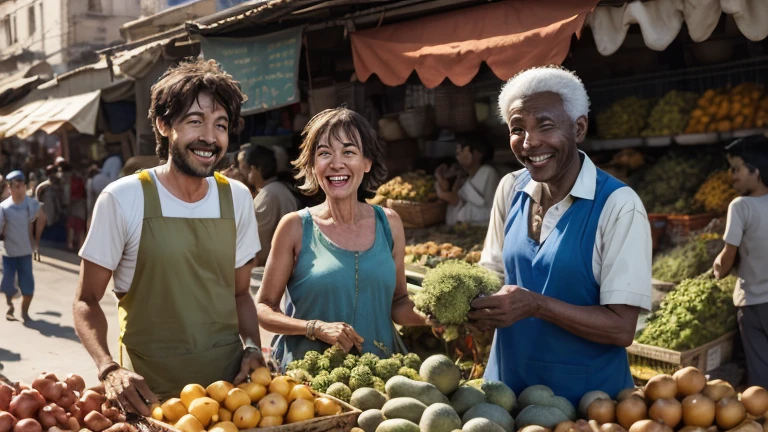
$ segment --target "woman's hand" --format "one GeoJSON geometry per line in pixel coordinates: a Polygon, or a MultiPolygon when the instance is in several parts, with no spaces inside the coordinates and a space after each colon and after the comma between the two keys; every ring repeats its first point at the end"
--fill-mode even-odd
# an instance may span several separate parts
{"type": "Polygon", "coordinates": [[[318,321],[315,326],[315,334],[316,338],[332,346],[339,346],[348,354],[354,346],[355,347],[362,353],[362,344],[364,340],[350,325],[340,322],[329,323],[318,321]]]}

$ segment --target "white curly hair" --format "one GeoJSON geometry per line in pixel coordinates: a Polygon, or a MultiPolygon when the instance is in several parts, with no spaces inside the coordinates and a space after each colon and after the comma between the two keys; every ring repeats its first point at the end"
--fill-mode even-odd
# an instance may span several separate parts
{"type": "Polygon", "coordinates": [[[570,71],[559,66],[551,65],[549,66],[530,68],[519,73],[507,81],[502,88],[498,100],[500,114],[505,124],[509,125],[510,107],[515,101],[537,93],[548,92],[557,93],[562,99],[564,108],[570,117],[574,121],[580,117],[588,115],[590,102],[585,88],[580,78],[570,71]]]}

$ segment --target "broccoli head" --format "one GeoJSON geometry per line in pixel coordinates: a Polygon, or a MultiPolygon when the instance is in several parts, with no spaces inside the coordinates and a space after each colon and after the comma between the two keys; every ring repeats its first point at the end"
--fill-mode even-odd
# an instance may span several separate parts
{"type": "Polygon", "coordinates": [[[376,364],[380,359],[378,356],[372,353],[365,353],[359,357],[358,361],[358,365],[367,367],[374,371],[376,364]]]}
{"type": "Polygon", "coordinates": [[[350,375],[350,370],[342,367],[337,367],[330,372],[330,376],[333,382],[342,383],[348,386],[350,375]]]}
{"type": "Polygon", "coordinates": [[[365,387],[372,387],[373,381],[374,376],[370,368],[366,366],[357,366],[350,372],[349,386],[353,391],[365,387]]]}
{"type": "Polygon", "coordinates": [[[286,375],[292,378],[300,383],[304,383],[311,382],[312,376],[306,370],[300,369],[294,369],[286,372],[286,375]]]}
{"type": "Polygon", "coordinates": [[[350,388],[346,385],[339,382],[337,382],[330,385],[325,393],[329,395],[348,403],[350,400],[352,392],[350,388]]]}
{"type": "Polygon", "coordinates": [[[412,380],[418,381],[422,381],[422,379],[418,372],[414,369],[407,367],[403,367],[398,370],[397,375],[403,376],[412,380]]]}
{"type": "Polygon", "coordinates": [[[357,366],[358,364],[358,357],[352,354],[348,354],[345,358],[342,365],[345,368],[350,370],[357,366]]]}
{"type": "Polygon", "coordinates": [[[311,382],[311,388],[318,392],[325,393],[330,385],[333,384],[329,374],[322,374],[313,378],[311,382]]]}
{"type": "Polygon", "coordinates": [[[414,353],[408,353],[403,358],[403,366],[416,370],[420,369],[422,363],[418,355],[414,353]]]}
{"type": "Polygon", "coordinates": [[[398,370],[401,368],[400,362],[394,359],[384,359],[377,362],[374,369],[375,375],[385,381],[389,380],[393,376],[397,375],[398,370]]]}
{"type": "Polygon", "coordinates": [[[329,360],[330,364],[330,370],[341,366],[346,356],[344,350],[337,346],[332,346],[324,351],[323,356],[329,360]]]}
{"type": "Polygon", "coordinates": [[[427,272],[422,284],[422,290],[414,296],[414,302],[417,310],[428,315],[432,315],[440,324],[462,324],[466,322],[471,302],[480,295],[489,295],[498,291],[502,286],[501,281],[495,274],[479,266],[456,260],[443,262],[435,268],[427,272]]]}
{"type": "Polygon", "coordinates": [[[385,381],[378,377],[374,377],[373,380],[373,388],[381,393],[386,394],[386,389],[385,385],[386,385],[385,381]]]}

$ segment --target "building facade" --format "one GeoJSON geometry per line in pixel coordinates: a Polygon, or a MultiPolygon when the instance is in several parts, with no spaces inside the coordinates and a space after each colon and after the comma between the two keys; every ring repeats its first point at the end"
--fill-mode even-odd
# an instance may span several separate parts
{"type": "Polygon", "coordinates": [[[0,78],[17,72],[40,62],[47,62],[57,75],[97,61],[99,56],[95,51],[121,42],[122,38],[119,30],[122,25],[139,17],[141,9],[139,0],[0,0],[0,78]]]}

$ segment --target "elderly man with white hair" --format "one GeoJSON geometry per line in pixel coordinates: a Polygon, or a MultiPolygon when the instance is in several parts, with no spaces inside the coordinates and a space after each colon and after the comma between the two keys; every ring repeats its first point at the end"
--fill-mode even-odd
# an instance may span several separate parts
{"type": "Polygon", "coordinates": [[[468,319],[480,329],[496,330],[485,379],[503,381],[516,392],[537,384],[546,385],[575,404],[588,391],[601,390],[614,397],[623,389],[633,386],[625,347],[632,343],[640,310],[651,308],[651,234],[646,212],[637,194],[631,189],[595,166],[588,156],[577,148],[587,135],[589,100],[581,80],[571,72],[556,66],[528,69],[509,80],[501,91],[499,102],[502,118],[509,127],[512,152],[525,168],[504,177],[497,190],[481,264],[505,277],[505,286],[495,295],[475,300],[468,319]]]}

